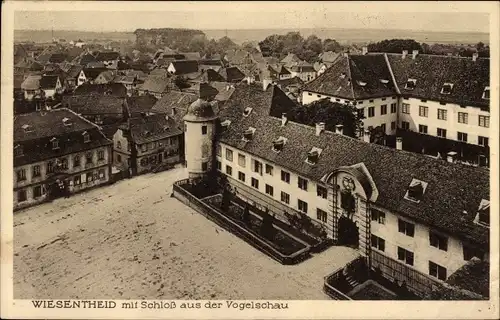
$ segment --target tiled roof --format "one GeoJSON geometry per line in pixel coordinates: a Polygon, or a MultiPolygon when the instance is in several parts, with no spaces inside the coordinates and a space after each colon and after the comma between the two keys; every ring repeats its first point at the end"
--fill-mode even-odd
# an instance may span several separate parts
{"type": "Polygon", "coordinates": [[[332,63],[342,54],[331,51],[326,51],[328,52],[323,52],[323,53],[319,55],[319,57],[321,61],[326,63],[328,62],[332,63]]]}
{"type": "Polygon", "coordinates": [[[127,97],[126,100],[128,108],[130,114],[133,114],[145,112],[149,112],[153,107],[156,104],[157,100],[153,95],[145,94],[147,95],[137,96],[127,97]]]}
{"type": "Polygon", "coordinates": [[[121,126],[122,129],[129,130],[132,138],[134,142],[140,144],[158,140],[177,135],[182,134],[182,131],[175,120],[170,116],[163,114],[151,114],[128,119],[127,123],[121,126]]]}
{"type": "Polygon", "coordinates": [[[74,65],[67,71],[68,78],[77,78],[83,68],[82,66],[78,65],[74,65]]]}
{"type": "Polygon", "coordinates": [[[175,69],[175,73],[176,75],[180,75],[197,72],[198,70],[198,61],[194,60],[175,60],[171,62],[171,63],[175,69]]]}
{"type": "Polygon", "coordinates": [[[185,114],[190,104],[196,101],[197,97],[195,94],[177,91],[170,91],[159,100],[156,103],[151,110],[152,112],[165,114],[174,116],[179,122],[185,114]],[[176,114],[171,113],[173,108],[175,108],[176,114]]]}
{"type": "Polygon", "coordinates": [[[24,74],[14,74],[14,89],[21,89],[22,84],[24,81],[24,74]]]}
{"type": "Polygon", "coordinates": [[[229,99],[229,98],[235,90],[235,86],[232,84],[225,82],[220,82],[216,81],[218,82],[211,82],[210,85],[215,88],[217,89],[218,93],[214,98],[216,101],[223,102],[229,99]]]}
{"type": "Polygon", "coordinates": [[[100,73],[109,70],[105,68],[84,68],[82,69],[84,74],[87,79],[94,80],[98,77],[100,73]]]}
{"type": "Polygon", "coordinates": [[[112,144],[110,140],[106,139],[97,126],[79,116],[70,110],[62,108],[41,112],[33,112],[16,116],[14,119],[14,146],[21,144],[23,148],[23,156],[14,157],[14,166],[18,166],[77,152],[112,144]],[[54,137],[59,139],[59,149],[53,150],[51,140],[54,137]],[[90,142],[86,143],[83,142],[83,132],[87,132],[90,136],[90,142]],[[71,126],[64,125],[63,118],[69,119],[72,124],[71,126]],[[29,124],[31,130],[26,130],[22,127],[29,124]]]}
{"type": "Polygon", "coordinates": [[[280,66],[279,69],[275,69],[278,71],[278,75],[288,75],[292,73],[288,70],[288,69],[283,66],[280,66]]]}
{"type": "Polygon", "coordinates": [[[96,57],[96,61],[105,61],[118,60],[120,56],[118,52],[99,52],[96,57]]]}
{"type": "Polygon", "coordinates": [[[56,75],[44,75],[40,80],[40,88],[43,89],[55,89],[57,82],[57,81],[59,77],[56,75]]]}
{"type": "Polygon", "coordinates": [[[99,95],[108,94],[119,97],[127,97],[127,91],[126,87],[122,84],[118,83],[96,84],[84,83],[76,88],[73,94],[76,95],[88,95],[95,94],[99,95]]]}
{"type": "Polygon", "coordinates": [[[169,88],[173,86],[173,82],[172,78],[164,76],[159,76],[149,75],[141,86],[141,90],[142,90],[155,93],[162,93],[166,92],[169,88]]]}
{"type": "Polygon", "coordinates": [[[79,65],[85,66],[89,63],[94,62],[96,61],[94,56],[90,54],[84,54],[80,59],[79,65]]]}
{"type": "Polygon", "coordinates": [[[184,59],[187,60],[194,60],[196,61],[201,59],[201,54],[198,52],[180,52],[179,54],[184,56],[184,59]]]}
{"type": "Polygon", "coordinates": [[[62,53],[55,53],[51,55],[48,61],[48,62],[53,63],[61,63],[65,61],[66,59],[66,54],[62,53]]]}
{"type": "Polygon", "coordinates": [[[227,51],[225,56],[224,59],[233,65],[237,65],[244,64],[252,62],[252,58],[249,52],[245,50],[239,49],[232,49],[227,51]]]}
{"type": "Polygon", "coordinates": [[[216,66],[223,66],[223,64],[221,60],[219,59],[204,59],[199,61],[199,65],[216,66]]]}
{"type": "Polygon", "coordinates": [[[238,69],[238,67],[227,67],[220,70],[219,69],[219,74],[224,78],[226,82],[238,82],[244,79],[245,78],[245,74],[238,69]]]}
{"type": "Polygon", "coordinates": [[[300,86],[304,84],[304,83],[300,78],[296,76],[296,77],[280,80],[277,81],[277,84],[283,87],[286,87],[291,85],[295,85],[300,86]]]}
{"type": "Polygon", "coordinates": [[[280,62],[285,65],[288,65],[300,62],[301,60],[296,55],[292,53],[288,53],[286,57],[281,60],[280,62]]]}
{"type": "Polygon", "coordinates": [[[206,100],[211,100],[219,93],[218,90],[209,84],[205,82],[198,82],[189,88],[185,89],[186,92],[190,92],[193,93],[199,97],[206,100]]]}
{"type": "Polygon", "coordinates": [[[115,72],[111,70],[107,70],[100,73],[99,76],[103,78],[104,80],[108,82],[112,81],[115,76],[116,72],[115,72]]]}
{"type": "Polygon", "coordinates": [[[232,122],[228,129],[222,133],[220,140],[234,147],[268,160],[303,176],[317,181],[339,167],[364,163],[372,177],[380,193],[376,203],[391,211],[476,243],[486,244],[489,240],[489,229],[485,228],[473,223],[481,199],[489,199],[489,170],[450,163],[421,155],[368,143],[342,135],[325,132],[316,137],[315,128],[291,122],[281,127],[281,119],[269,116],[270,113],[279,115],[291,108],[292,101],[279,89],[273,86],[262,92],[261,86],[241,84],[226,102],[220,116],[221,122],[229,118],[232,122]],[[428,187],[419,204],[403,198],[413,178],[428,182],[428,187]],[[317,164],[312,166],[305,162],[308,153],[313,146],[323,150],[317,164]],[[273,143],[280,135],[288,139],[282,151],[278,153],[274,152],[271,147],[273,143]],[[257,128],[251,141],[247,142],[242,141],[243,132],[250,126],[257,128]],[[243,117],[243,111],[248,107],[254,108],[250,115],[243,117]]]}
{"type": "Polygon", "coordinates": [[[396,94],[392,81],[390,72],[384,57],[384,55],[349,55],[340,57],[335,61],[331,67],[318,77],[304,86],[303,90],[331,95],[349,99],[364,99],[372,97],[379,97],[392,95],[396,94]],[[387,80],[389,83],[382,83],[381,80],[387,80]]]}
{"type": "Polygon", "coordinates": [[[486,86],[489,86],[489,78],[490,70],[489,66],[490,60],[483,58],[478,58],[475,62],[470,58],[442,56],[426,55],[418,54],[414,60],[410,54],[403,60],[401,54],[387,54],[388,58],[397,83],[402,94],[419,98],[445,102],[450,102],[462,105],[478,106],[489,110],[489,100],[482,99],[483,92],[486,86]],[[450,94],[440,94],[444,83],[453,83],[453,88],[450,94]],[[416,85],[413,90],[409,90],[404,87],[410,78],[416,80],[416,85]]]}
{"type": "Polygon", "coordinates": [[[30,75],[22,82],[21,87],[24,90],[35,90],[40,89],[40,81],[42,77],[41,75],[30,75]]]}
{"type": "Polygon", "coordinates": [[[489,275],[490,265],[487,261],[482,261],[476,258],[474,258],[456,271],[451,275],[449,277],[446,282],[451,285],[459,288],[468,290],[473,292],[479,294],[484,297],[489,297],[489,291],[490,277],[489,275]]]}
{"type": "Polygon", "coordinates": [[[125,100],[124,98],[108,95],[100,96],[102,95],[75,95],[71,96],[63,96],[61,104],[65,107],[79,114],[87,115],[96,114],[110,114],[121,115],[125,112],[124,108],[125,100]]]}
{"type": "Polygon", "coordinates": [[[206,69],[208,70],[203,71],[200,76],[197,80],[205,82],[211,82],[213,81],[224,82],[225,80],[219,73],[214,70],[210,69],[206,69]]]}
{"type": "Polygon", "coordinates": [[[302,72],[315,72],[313,65],[305,61],[301,61],[297,63],[292,65],[290,68],[292,71],[301,73],[302,72]]]}

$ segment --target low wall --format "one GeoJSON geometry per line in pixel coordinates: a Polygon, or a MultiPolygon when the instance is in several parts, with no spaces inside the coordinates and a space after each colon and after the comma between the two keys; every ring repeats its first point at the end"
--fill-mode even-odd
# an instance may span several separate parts
{"type": "Polygon", "coordinates": [[[284,265],[292,265],[304,260],[309,256],[310,247],[308,246],[290,255],[284,255],[260,239],[256,237],[247,230],[234,222],[229,218],[203,202],[181,187],[185,180],[174,182],[173,189],[173,196],[177,199],[225,229],[236,235],[257,249],[284,265]]]}

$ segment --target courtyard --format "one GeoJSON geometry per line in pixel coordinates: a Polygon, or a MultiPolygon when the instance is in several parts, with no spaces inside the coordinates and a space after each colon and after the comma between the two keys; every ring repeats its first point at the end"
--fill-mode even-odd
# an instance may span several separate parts
{"type": "Polygon", "coordinates": [[[47,299],[227,299],[330,299],[322,290],[325,276],[355,258],[358,254],[355,250],[345,247],[332,247],[297,265],[287,266],[280,264],[170,196],[173,182],[187,177],[186,169],[179,168],[164,172],[143,175],[111,185],[20,211],[14,213],[14,299],[42,298],[47,299]]]}

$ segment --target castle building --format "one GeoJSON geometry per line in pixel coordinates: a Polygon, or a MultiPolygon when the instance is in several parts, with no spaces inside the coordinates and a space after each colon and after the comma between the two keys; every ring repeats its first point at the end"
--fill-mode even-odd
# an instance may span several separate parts
{"type": "Polygon", "coordinates": [[[190,177],[200,177],[207,173],[213,160],[218,174],[225,175],[240,197],[264,207],[286,222],[284,212],[300,214],[323,226],[329,238],[336,243],[356,247],[372,269],[380,271],[385,278],[405,283],[411,291],[423,295],[430,291],[434,284],[446,281],[448,277],[474,257],[488,261],[489,254],[489,171],[483,168],[466,166],[370,143],[343,135],[343,129],[339,126],[335,132],[326,131],[322,122],[313,127],[289,121],[285,112],[294,104],[278,87],[272,85],[263,91],[262,86],[241,83],[216,117],[208,103],[200,100],[191,105],[185,118],[186,132],[186,160],[190,177]]]}

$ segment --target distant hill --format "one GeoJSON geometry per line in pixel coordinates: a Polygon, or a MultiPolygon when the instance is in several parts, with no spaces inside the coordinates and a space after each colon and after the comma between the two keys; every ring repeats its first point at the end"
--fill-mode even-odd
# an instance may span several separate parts
{"type": "Polygon", "coordinates": [[[205,33],[202,30],[170,28],[163,28],[159,29],[138,29],[134,31],[136,38],[136,44],[139,46],[147,46],[151,45],[164,46],[168,46],[175,49],[186,49],[190,44],[190,43],[196,39],[203,41],[206,37],[205,33]]]}
{"type": "Polygon", "coordinates": [[[54,30],[52,35],[52,30],[14,30],[14,41],[19,42],[25,42],[30,41],[38,43],[42,43],[51,42],[53,37],[59,39],[64,39],[67,41],[76,40],[80,39],[86,41],[96,40],[101,41],[135,41],[135,35],[131,32],[102,32],[72,31],[54,30]]]}

